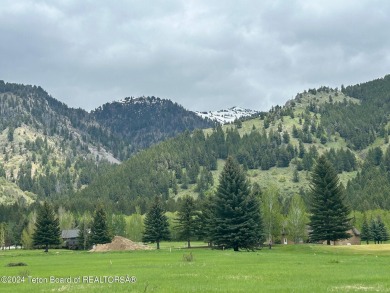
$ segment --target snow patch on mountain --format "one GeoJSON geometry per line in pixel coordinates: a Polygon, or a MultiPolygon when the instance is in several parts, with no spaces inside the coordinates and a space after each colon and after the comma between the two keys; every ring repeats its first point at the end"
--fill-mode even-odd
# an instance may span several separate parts
{"type": "Polygon", "coordinates": [[[126,105],[129,104],[142,104],[149,105],[158,104],[158,103],[162,104],[168,101],[168,100],[157,98],[153,96],[152,97],[148,97],[142,96],[144,97],[133,98],[135,97],[127,97],[119,101],[119,103],[126,105]]]}
{"type": "Polygon", "coordinates": [[[195,112],[197,115],[203,118],[208,118],[223,124],[231,123],[238,119],[242,117],[246,117],[254,115],[259,113],[258,111],[237,107],[233,107],[226,110],[222,110],[205,112],[195,112]]]}

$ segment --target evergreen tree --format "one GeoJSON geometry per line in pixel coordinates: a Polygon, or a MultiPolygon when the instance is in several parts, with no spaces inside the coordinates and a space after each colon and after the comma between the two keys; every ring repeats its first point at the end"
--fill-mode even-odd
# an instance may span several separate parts
{"type": "Polygon", "coordinates": [[[37,218],[35,225],[35,230],[33,234],[33,245],[38,246],[45,245],[45,252],[48,252],[49,245],[59,245],[60,241],[61,231],[59,225],[59,221],[54,212],[53,208],[45,201],[38,211],[37,218]]]}
{"type": "Polygon", "coordinates": [[[361,231],[361,239],[362,241],[366,241],[367,244],[369,244],[369,241],[372,239],[370,225],[368,223],[367,218],[365,212],[363,215],[363,221],[361,231]]]}
{"type": "Polygon", "coordinates": [[[149,242],[157,244],[157,249],[160,249],[160,241],[165,240],[170,240],[170,235],[168,218],[165,214],[159,197],[156,196],[152,205],[145,218],[145,228],[142,239],[143,242],[149,242]]]}
{"type": "Polygon", "coordinates": [[[214,215],[215,217],[214,209],[214,205],[215,201],[213,197],[214,196],[208,196],[201,200],[200,207],[201,212],[198,215],[198,222],[197,229],[198,227],[197,235],[199,239],[203,239],[204,241],[208,242],[210,246],[212,245],[214,222],[214,215]]]}
{"type": "Polygon", "coordinates": [[[5,223],[0,223],[0,249],[4,249],[5,243],[6,227],[5,223]]]}
{"type": "Polygon", "coordinates": [[[91,245],[99,244],[103,244],[111,242],[112,239],[107,220],[107,217],[105,212],[102,206],[99,205],[96,209],[94,213],[93,219],[92,221],[90,238],[89,240],[91,245]]]}
{"type": "Polygon", "coordinates": [[[299,177],[299,173],[297,168],[294,168],[292,180],[293,182],[298,183],[300,179],[299,177]]]}
{"type": "Polygon", "coordinates": [[[379,228],[378,222],[376,220],[372,219],[371,218],[370,225],[371,235],[372,239],[374,242],[374,244],[380,243],[381,236],[381,232],[379,228]]]}
{"type": "Polygon", "coordinates": [[[389,236],[385,225],[382,220],[380,216],[378,216],[376,220],[372,219],[371,218],[370,228],[372,232],[371,234],[375,244],[378,244],[388,240],[389,238],[389,236]]]}
{"type": "Polygon", "coordinates": [[[240,248],[252,248],[258,244],[262,239],[262,220],[260,210],[260,205],[258,199],[250,192],[249,185],[244,173],[237,162],[232,157],[228,157],[227,161],[220,176],[220,180],[215,199],[214,241],[217,245],[231,247],[237,252],[240,248]]]}
{"type": "Polygon", "coordinates": [[[188,248],[190,248],[190,241],[195,235],[197,231],[198,220],[197,219],[197,213],[195,205],[195,202],[193,198],[187,195],[184,198],[178,212],[178,218],[176,219],[177,223],[176,228],[179,233],[179,238],[187,241],[188,248]]]}
{"type": "Polygon", "coordinates": [[[310,238],[312,242],[327,240],[327,245],[330,245],[330,242],[348,238],[352,235],[346,232],[351,228],[349,216],[349,209],[344,203],[344,198],[343,189],[339,181],[337,174],[334,169],[326,159],[325,156],[321,156],[318,160],[313,172],[311,182],[311,205],[310,210],[311,214],[310,219],[310,225],[312,230],[310,233],[310,238]]]}
{"type": "Polygon", "coordinates": [[[384,223],[381,218],[381,217],[378,216],[377,220],[378,222],[378,227],[380,235],[380,241],[381,243],[388,240],[389,239],[389,235],[386,227],[384,223]]]}

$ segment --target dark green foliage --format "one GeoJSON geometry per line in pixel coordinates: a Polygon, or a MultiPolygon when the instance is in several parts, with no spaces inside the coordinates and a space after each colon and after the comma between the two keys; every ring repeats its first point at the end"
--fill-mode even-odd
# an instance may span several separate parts
{"type": "Polygon", "coordinates": [[[0,164],[0,177],[4,177],[5,178],[6,177],[6,173],[4,168],[2,164],[0,164]]]}
{"type": "Polygon", "coordinates": [[[214,203],[215,205],[215,200],[213,196],[208,196],[201,200],[199,204],[200,208],[200,212],[198,214],[198,226],[197,224],[198,229],[196,235],[197,233],[198,238],[203,240],[211,245],[213,240],[214,224],[215,210],[214,203]]]}
{"type": "Polygon", "coordinates": [[[89,241],[90,245],[92,245],[110,243],[112,239],[111,233],[108,225],[106,213],[104,209],[103,210],[103,206],[99,205],[96,209],[94,213],[93,220],[91,226],[91,232],[89,237],[89,241]]]}
{"type": "Polygon", "coordinates": [[[59,245],[60,241],[61,231],[59,225],[59,221],[54,212],[53,209],[49,203],[45,201],[38,211],[35,229],[33,236],[33,244],[36,246],[44,246],[47,253],[49,245],[59,245]]]}
{"type": "Polygon", "coordinates": [[[300,179],[299,180],[299,175],[298,170],[296,167],[293,172],[293,175],[292,180],[294,183],[298,183],[300,179]]]}
{"type": "Polygon", "coordinates": [[[142,241],[146,243],[146,242],[157,243],[157,249],[161,248],[160,247],[160,242],[164,240],[170,240],[170,236],[168,219],[164,213],[164,210],[160,198],[156,196],[149,211],[147,212],[144,223],[145,229],[143,234],[142,241]]]}
{"type": "Polygon", "coordinates": [[[310,236],[310,240],[314,242],[321,241],[326,241],[329,246],[330,242],[348,238],[352,235],[346,232],[351,228],[349,216],[349,209],[345,204],[343,190],[341,186],[336,172],[323,155],[317,161],[317,163],[312,173],[311,184],[311,196],[310,209],[311,215],[309,224],[311,228],[310,236]]]}
{"type": "Polygon", "coordinates": [[[348,149],[346,151],[343,149],[336,150],[332,148],[330,150],[325,153],[325,155],[327,159],[335,169],[338,173],[342,173],[344,171],[349,172],[353,171],[357,169],[357,166],[356,159],[353,153],[348,149]]]}
{"type": "Polygon", "coordinates": [[[197,180],[196,190],[199,194],[200,197],[204,197],[205,196],[205,192],[212,186],[214,185],[214,181],[213,176],[211,172],[204,168],[201,171],[199,176],[197,180]]]}
{"type": "MultiPolygon", "coordinates": [[[[158,142],[177,135],[187,130],[191,131],[197,128],[208,128],[214,126],[214,122],[202,119],[194,113],[186,110],[181,106],[169,100],[157,98],[158,97],[142,97],[137,99],[132,97],[127,98],[122,102],[107,103],[93,111],[91,114],[103,127],[110,129],[114,136],[121,139],[121,144],[132,144],[131,153],[150,146],[158,142]]],[[[129,154],[124,153],[122,159],[128,158],[129,154]]],[[[124,150],[118,149],[118,153],[124,150]]]]}
{"type": "Polygon", "coordinates": [[[182,199],[182,202],[179,208],[176,227],[178,231],[179,235],[179,239],[187,241],[188,248],[191,248],[190,242],[194,237],[198,229],[199,220],[198,219],[198,211],[197,213],[195,202],[193,198],[189,196],[187,196],[182,199]]]}
{"type": "Polygon", "coordinates": [[[373,142],[386,124],[387,122],[387,116],[390,110],[389,96],[390,88],[390,74],[383,78],[368,82],[348,87],[342,89],[343,94],[359,99],[362,104],[357,104],[345,101],[341,103],[325,104],[320,108],[321,118],[321,123],[324,129],[328,129],[332,133],[338,132],[342,137],[346,139],[351,148],[359,150],[363,149],[373,142]]]}
{"type": "Polygon", "coordinates": [[[375,244],[378,244],[388,240],[389,239],[389,235],[387,229],[382,220],[378,215],[377,219],[371,219],[370,224],[371,237],[370,240],[373,240],[375,244]]]}
{"type": "Polygon", "coordinates": [[[260,212],[260,207],[258,199],[250,192],[249,184],[245,177],[245,175],[236,161],[231,157],[229,157],[220,176],[220,180],[215,199],[214,232],[214,241],[216,245],[232,248],[237,252],[240,248],[251,249],[260,243],[263,238],[262,220],[260,212]]]}
{"type": "Polygon", "coordinates": [[[365,213],[363,216],[363,222],[361,230],[361,239],[362,241],[366,241],[367,244],[369,244],[369,241],[373,239],[372,238],[371,228],[367,220],[366,215],[365,213]]]}
{"type": "Polygon", "coordinates": [[[377,148],[374,148],[369,150],[360,172],[358,172],[355,178],[349,181],[346,189],[348,202],[357,210],[378,209],[390,209],[390,197],[386,196],[390,193],[390,148],[387,149],[384,155],[381,149],[377,148]]]}

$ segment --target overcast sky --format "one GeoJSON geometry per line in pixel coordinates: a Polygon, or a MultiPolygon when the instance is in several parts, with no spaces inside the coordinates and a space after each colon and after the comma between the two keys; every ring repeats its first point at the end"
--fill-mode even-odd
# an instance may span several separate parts
{"type": "Polygon", "coordinates": [[[0,79],[9,82],[40,85],[54,97],[70,106],[91,110],[105,103],[131,96],[154,96],[170,99],[191,110],[216,110],[233,106],[262,110],[269,110],[271,106],[284,104],[287,100],[306,89],[323,85],[335,87],[363,82],[382,77],[390,72],[390,1],[384,0],[309,0],[305,1],[291,0],[242,0],[238,1],[224,0],[142,0],[138,1],[76,0],[1,0],[0,11],[0,79]]]}

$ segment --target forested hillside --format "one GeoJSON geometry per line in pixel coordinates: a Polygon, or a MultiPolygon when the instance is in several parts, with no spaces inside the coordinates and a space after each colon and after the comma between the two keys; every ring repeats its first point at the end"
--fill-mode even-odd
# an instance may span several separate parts
{"type": "Polygon", "coordinates": [[[214,123],[200,118],[193,113],[174,103],[156,98],[127,99],[120,103],[114,102],[89,113],[81,109],[73,109],[55,99],[40,87],[10,83],[0,82],[0,176],[6,179],[0,189],[0,203],[26,202],[30,203],[38,198],[59,198],[67,196],[91,183],[104,170],[110,168],[112,163],[119,163],[141,149],[184,131],[214,125],[214,123]]]}
{"type": "Polygon", "coordinates": [[[114,152],[115,156],[121,159],[126,159],[133,153],[146,148],[156,143],[175,136],[187,130],[191,131],[198,128],[207,128],[212,127],[215,123],[210,120],[201,118],[194,113],[186,110],[181,106],[169,100],[152,97],[145,97],[137,98],[129,97],[120,102],[107,103],[93,111],[91,114],[100,125],[110,130],[113,135],[120,139],[114,142],[111,137],[104,145],[110,145],[114,152]]]}
{"type": "Polygon", "coordinates": [[[284,106],[275,106],[267,113],[258,118],[206,131],[187,132],[180,136],[144,151],[102,177],[71,199],[69,203],[82,201],[83,205],[77,204],[74,208],[91,205],[90,199],[99,199],[111,203],[112,209],[131,214],[140,205],[144,211],[151,197],[159,193],[167,200],[169,209],[175,210],[175,203],[173,199],[185,194],[202,197],[213,189],[223,162],[229,155],[235,157],[245,169],[255,188],[266,189],[273,184],[279,189],[281,199],[287,205],[292,195],[299,192],[305,199],[308,188],[308,176],[317,157],[324,153],[339,173],[346,190],[349,204],[356,210],[383,208],[390,209],[390,202],[386,192],[390,187],[390,179],[388,162],[390,155],[388,149],[388,113],[385,106],[389,93],[388,89],[390,78],[385,78],[364,84],[348,87],[341,90],[324,87],[308,90],[298,95],[284,106]],[[355,91],[355,87],[365,94],[356,98],[346,95],[355,91]]]}

